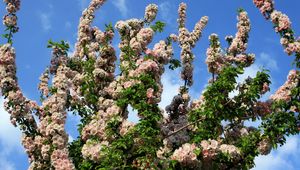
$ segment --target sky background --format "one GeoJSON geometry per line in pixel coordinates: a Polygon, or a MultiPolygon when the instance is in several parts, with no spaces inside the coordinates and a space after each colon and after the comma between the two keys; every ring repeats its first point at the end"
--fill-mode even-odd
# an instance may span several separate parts
{"type": "MultiPolygon", "coordinates": [[[[205,64],[205,53],[209,44],[208,37],[211,33],[217,33],[220,37],[223,48],[225,48],[227,44],[223,38],[227,35],[234,35],[236,31],[236,17],[238,8],[243,8],[248,12],[252,26],[247,51],[256,54],[256,62],[238,79],[241,81],[248,76],[253,76],[263,67],[270,70],[272,79],[271,92],[274,92],[279,86],[283,84],[290,69],[293,58],[285,54],[279,42],[279,36],[274,31],[271,23],[265,20],[252,3],[252,0],[133,0],[108,0],[102,8],[97,12],[94,25],[103,29],[105,24],[112,22],[113,26],[119,19],[128,19],[133,17],[140,18],[144,17],[144,8],[150,3],[156,3],[159,7],[158,19],[167,23],[165,33],[157,34],[154,42],[164,38],[171,33],[177,33],[177,9],[180,2],[185,2],[188,6],[187,13],[188,17],[187,22],[187,26],[191,30],[199,19],[205,15],[209,16],[209,22],[207,28],[204,30],[202,39],[197,43],[197,47],[193,50],[196,56],[195,60],[194,85],[191,89],[191,94],[194,99],[199,97],[207,81],[210,77],[205,64]]],[[[26,96],[31,99],[39,101],[39,94],[37,87],[40,75],[49,64],[51,56],[51,51],[45,47],[49,38],[55,41],[66,40],[71,44],[71,51],[74,50],[74,44],[76,41],[78,23],[82,11],[88,4],[89,0],[45,0],[41,1],[33,0],[22,1],[21,9],[18,13],[20,30],[14,37],[14,45],[17,55],[17,72],[20,86],[26,96]]],[[[3,99],[0,99],[0,170],[23,170],[27,169],[28,165],[27,157],[20,143],[21,132],[10,124],[8,115],[3,108],[3,99]]],[[[273,151],[267,156],[260,156],[255,160],[256,164],[255,170],[266,170],[270,169],[275,170],[283,169],[288,170],[299,169],[300,141],[300,136],[293,136],[288,138],[286,145],[273,151]]],[[[179,70],[172,72],[166,70],[162,80],[165,90],[162,96],[161,107],[165,107],[172,99],[172,95],[177,93],[178,87],[184,83],[179,78],[179,70]]],[[[300,0],[277,0],[275,4],[277,9],[282,11],[290,17],[296,35],[300,35],[300,17],[299,12],[300,0]]],[[[70,140],[76,137],[76,124],[80,118],[70,115],[66,127],[70,135],[70,140]]],[[[0,15],[3,16],[5,12],[4,2],[0,2],[0,15]]],[[[4,33],[4,28],[1,24],[0,29],[0,34],[4,33]]],[[[179,50],[176,47],[175,57],[179,58],[178,54],[179,50]]],[[[118,44],[118,37],[116,34],[114,45],[118,44]]],[[[272,93],[269,93],[263,98],[267,98],[272,93]]],[[[2,37],[0,44],[5,43],[2,37]]],[[[133,115],[130,119],[134,119],[133,115]]]]}

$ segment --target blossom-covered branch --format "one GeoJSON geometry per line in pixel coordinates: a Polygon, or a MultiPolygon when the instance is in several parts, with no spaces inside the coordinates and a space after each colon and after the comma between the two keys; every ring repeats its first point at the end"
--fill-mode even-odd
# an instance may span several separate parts
{"type": "MultiPolygon", "coordinates": [[[[6,98],[5,108],[10,115],[12,124],[19,127],[23,133],[22,143],[29,157],[30,169],[60,169],[64,170],[83,169],[249,169],[254,166],[254,159],[258,154],[267,155],[276,145],[285,143],[285,136],[299,133],[299,126],[300,74],[297,70],[290,71],[286,82],[266,102],[260,99],[269,90],[270,78],[267,70],[258,71],[256,76],[237,83],[237,77],[244,73],[245,68],[254,64],[254,54],[246,53],[251,23],[247,12],[241,9],[238,10],[237,32],[234,36],[227,36],[228,48],[223,50],[218,35],[214,33],[209,36],[209,46],[206,51],[206,63],[212,78],[198,100],[190,101],[189,89],[193,83],[193,65],[194,55],[192,51],[200,37],[208,21],[208,16],[202,17],[191,32],[186,28],[186,3],[180,3],[178,11],[178,35],[172,34],[153,44],[154,36],[162,32],[166,24],[156,20],[158,7],[155,3],[147,6],[142,19],[135,18],[119,21],[114,25],[106,23],[104,31],[92,25],[96,11],[104,4],[105,0],[92,0],[80,19],[75,52],[68,57],[69,44],[64,41],[57,42],[49,41],[47,47],[52,49],[51,63],[40,77],[41,106],[25,97],[20,90],[16,75],[15,51],[12,46],[13,34],[18,31],[16,13],[20,8],[20,0],[4,0],[8,12],[2,20],[8,31],[3,37],[7,39],[7,43],[0,46],[0,88],[2,95],[6,98]],[[184,82],[170,104],[164,110],[158,106],[164,89],[161,80],[167,64],[173,70],[182,65],[181,78],[184,82]],[[65,127],[68,112],[79,115],[81,119],[78,127],[79,137],[70,143],[65,127]],[[117,48],[111,45],[116,31],[120,34],[119,48],[120,54],[117,58],[117,48]],[[181,62],[174,57],[173,43],[179,43],[181,62]],[[129,108],[135,109],[139,120],[134,123],[128,119],[130,112],[129,108]],[[254,121],[258,119],[263,120],[260,127],[245,126],[245,121],[254,121]],[[114,73],[119,66],[118,74],[114,73]]],[[[281,35],[281,42],[288,54],[296,54],[296,66],[299,66],[299,42],[294,36],[288,17],[274,9],[273,0],[254,0],[255,4],[267,19],[271,19],[277,32],[281,35]]]]}

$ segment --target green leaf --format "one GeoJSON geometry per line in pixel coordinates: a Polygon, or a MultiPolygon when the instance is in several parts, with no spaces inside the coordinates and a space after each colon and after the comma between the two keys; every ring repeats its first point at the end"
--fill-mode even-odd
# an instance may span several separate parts
{"type": "Polygon", "coordinates": [[[106,26],[105,31],[107,32],[111,31],[114,32],[114,30],[112,24],[113,23],[108,23],[110,24],[105,24],[105,28],[106,26]]]}
{"type": "Polygon", "coordinates": [[[240,67],[239,66],[236,70],[238,74],[243,74],[244,73],[244,69],[240,67]]]}
{"type": "Polygon", "coordinates": [[[171,59],[170,62],[169,69],[174,70],[180,67],[181,67],[181,62],[179,60],[175,59],[171,59]]]}
{"type": "Polygon", "coordinates": [[[155,24],[150,26],[151,29],[155,32],[161,32],[159,33],[163,32],[163,30],[166,25],[164,22],[159,21],[158,20],[155,24]]]}
{"type": "Polygon", "coordinates": [[[8,39],[9,38],[9,34],[2,34],[2,37],[8,39]]]}

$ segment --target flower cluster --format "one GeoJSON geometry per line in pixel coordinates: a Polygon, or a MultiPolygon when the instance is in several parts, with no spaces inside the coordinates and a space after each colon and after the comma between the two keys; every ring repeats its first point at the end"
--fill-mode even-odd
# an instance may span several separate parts
{"type": "Polygon", "coordinates": [[[93,72],[93,73],[95,80],[95,84],[96,82],[99,88],[98,94],[104,94],[104,88],[102,87],[106,87],[114,80],[115,76],[114,74],[115,70],[115,66],[116,67],[114,62],[116,61],[116,56],[115,51],[111,44],[105,43],[99,44],[96,45],[98,46],[102,46],[102,48],[98,50],[101,51],[99,55],[96,60],[95,64],[95,68],[93,72]]]}
{"type": "MultiPolygon", "coordinates": [[[[292,53],[296,53],[300,54],[300,42],[299,40],[291,43],[288,43],[285,48],[285,52],[289,55],[294,54],[292,53]]],[[[282,37],[283,41],[287,41],[285,40],[287,39],[283,38],[282,37]]],[[[286,44],[282,43],[283,46],[286,46],[284,45],[286,44]]]]}
{"type": "Polygon", "coordinates": [[[99,162],[102,155],[101,154],[101,150],[103,147],[104,146],[108,146],[108,142],[104,142],[106,141],[100,143],[90,140],[89,139],[83,147],[82,150],[82,154],[85,159],[89,159],[94,161],[95,162],[99,162]]]}
{"type": "MultiPolygon", "coordinates": [[[[56,91],[53,94],[43,101],[43,109],[42,107],[44,113],[40,115],[40,124],[38,129],[41,134],[44,138],[43,140],[49,142],[50,146],[54,148],[52,152],[47,150],[48,149],[43,148],[43,156],[45,160],[51,159],[52,165],[57,169],[63,168],[66,169],[74,169],[74,166],[68,155],[69,154],[67,149],[68,135],[65,131],[64,127],[66,119],[67,114],[65,110],[66,110],[67,95],[70,87],[70,79],[66,76],[70,70],[64,65],[60,65],[57,70],[55,75],[52,81],[53,87],[56,91]],[[52,156],[47,156],[47,154],[50,155],[52,156]]],[[[34,139],[40,141],[40,138],[34,139]]]]}
{"type": "MultiPolygon", "coordinates": [[[[169,113],[169,117],[167,121],[163,125],[162,127],[165,128],[165,135],[172,133],[181,126],[182,127],[188,123],[184,121],[188,119],[186,114],[188,110],[188,106],[190,98],[186,86],[191,86],[193,83],[193,67],[192,63],[194,59],[194,54],[192,53],[192,49],[200,38],[203,30],[207,24],[208,20],[207,16],[202,17],[199,21],[195,26],[193,32],[192,30],[191,34],[185,26],[186,18],[186,4],[182,2],[179,6],[178,11],[179,16],[178,20],[179,27],[179,31],[178,35],[171,34],[169,37],[171,41],[177,42],[178,40],[181,50],[180,56],[182,63],[183,67],[181,73],[181,77],[185,82],[184,86],[179,89],[179,94],[175,96],[170,104],[166,108],[166,112],[169,113]],[[179,119],[185,120],[181,122],[179,119]]],[[[174,137],[167,138],[167,143],[174,143],[175,139],[179,139],[178,144],[185,142],[189,137],[186,132],[186,130],[183,130],[182,133],[176,133],[174,137]]]]}
{"type": "Polygon", "coordinates": [[[269,154],[271,152],[272,146],[272,145],[269,139],[265,138],[266,139],[261,140],[258,145],[258,151],[261,153],[259,154],[265,155],[269,154]]]}
{"type": "Polygon", "coordinates": [[[237,64],[237,65],[241,65],[245,67],[247,67],[253,64],[255,60],[255,54],[249,53],[248,54],[244,53],[243,54],[239,54],[235,56],[235,57],[231,55],[227,55],[226,58],[227,61],[229,62],[233,62],[237,64]]]}
{"type": "Polygon", "coordinates": [[[291,92],[293,88],[297,87],[299,83],[299,71],[293,70],[291,70],[288,75],[287,80],[274,94],[270,96],[270,99],[274,101],[278,101],[282,100],[286,102],[288,102],[290,101],[292,96],[291,92]]]}
{"type": "Polygon", "coordinates": [[[4,0],[4,1],[6,4],[6,9],[8,13],[4,16],[3,20],[3,24],[7,27],[9,28],[13,28],[12,30],[13,32],[17,32],[18,31],[17,22],[17,18],[16,13],[20,8],[20,0],[4,0]]]}
{"type": "Polygon", "coordinates": [[[284,14],[279,11],[276,11],[276,10],[272,12],[270,18],[271,16],[271,21],[278,26],[275,27],[275,31],[277,32],[280,32],[284,30],[287,30],[291,28],[291,23],[288,16],[284,14]]]}
{"type": "Polygon", "coordinates": [[[217,34],[211,34],[209,37],[210,43],[210,47],[207,49],[206,54],[207,57],[205,62],[206,62],[208,69],[208,71],[214,74],[218,74],[221,71],[224,64],[224,58],[221,52],[221,49],[219,39],[217,34]]]}
{"type": "Polygon", "coordinates": [[[36,132],[37,126],[32,114],[35,107],[36,103],[25,98],[18,85],[16,77],[15,53],[15,51],[10,44],[6,44],[0,47],[0,78],[1,80],[0,85],[1,93],[7,97],[7,101],[5,101],[4,105],[5,109],[10,115],[11,123],[15,126],[19,125],[23,127],[21,130],[23,131],[23,139],[22,143],[24,146],[30,160],[34,161],[36,156],[35,153],[35,148],[32,144],[32,138],[27,135],[34,135],[36,132]]]}
{"type": "Polygon", "coordinates": [[[48,96],[49,94],[49,89],[48,85],[50,77],[49,75],[49,71],[47,68],[44,73],[40,76],[40,83],[38,87],[38,89],[42,92],[40,93],[44,96],[48,96]]]}
{"type": "Polygon", "coordinates": [[[271,106],[272,102],[270,101],[262,102],[258,101],[254,106],[253,108],[253,112],[258,115],[262,117],[263,117],[270,114],[271,112],[271,106]]]}
{"type": "Polygon", "coordinates": [[[208,16],[205,16],[201,18],[196,24],[193,30],[190,34],[191,42],[191,46],[194,47],[195,47],[196,43],[200,38],[202,35],[202,33],[208,22],[208,16]]]}
{"type": "Polygon", "coordinates": [[[172,102],[171,101],[170,105],[166,106],[165,110],[166,110],[167,114],[168,112],[171,119],[175,119],[178,118],[179,114],[180,115],[186,114],[185,113],[184,101],[181,95],[176,95],[175,97],[174,95],[172,102]]]}
{"type": "Polygon", "coordinates": [[[197,155],[194,153],[196,149],[197,150],[201,149],[199,148],[194,144],[186,143],[185,143],[180,148],[176,149],[171,157],[172,160],[175,160],[179,162],[184,166],[192,168],[199,168],[201,167],[201,163],[198,159],[197,161],[197,155]]]}
{"type": "Polygon", "coordinates": [[[164,136],[168,136],[165,140],[164,143],[165,147],[172,148],[173,148],[189,141],[190,138],[188,134],[187,129],[181,130],[180,129],[188,124],[187,116],[185,115],[179,115],[177,119],[166,120],[169,121],[164,124],[162,124],[161,130],[164,136]],[[170,137],[169,135],[171,135],[170,137]],[[178,131],[179,130],[181,131],[178,131]],[[176,134],[173,134],[174,133],[176,134]]]}
{"type": "Polygon", "coordinates": [[[73,164],[69,159],[70,159],[68,154],[68,150],[65,148],[66,149],[54,150],[51,156],[51,163],[53,167],[57,170],[74,170],[75,168],[73,164]]]}
{"type": "Polygon", "coordinates": [[[97,9],[106,1],[104,0],[92,0],[88,8],[83,11],[82,16],[80,19],[79,25],[78,28],[78,37],[76,45],[76,49],[74,55],[76,57],[83,58],[85,54],[85,48],[84,48],[87,44],[92,38],[91,33],[91,24],[94,18],[94,14],[96,10],[97,9]]]}
{"type": "Polygon", "coordinates": [[[155,4],[150,4],[146,7],[145,14],[144,18],[147,23],[151,23],[156,17],[158,10],[158,6],[155,4]]]}
{"type": "Polygon", "coordinates": [[[250,21],[248,17],[247,12],[243,11],[239,12],[237,28],[238,28],[238,31],[232,41],[228,49],[228,53],[233,55],[234,56],[237,54],[243,53],[246,49],[247,47],[248,35],[250,31],[250,21]]]}
{"type": "Polygon", "coordinates": [[[220,141],[212,140],[204,140],[202,141],[201,142],[202,153],[203,159],[203,164],[206,166],[210,166],[212,165],[212,161],[214,161],[220,153],[227,154],[228,154],[231,159],[235,161],[239,160],[241,158],[241,154],[240,149],[233,145],[223,144],[222,145],[220,141]]]}
{"type": "Polygon", "coordinates": [[[219,149],[222,153],[226,153],[230,155],[230,157],[235,159],[239,159],[241,155],[240,151],[236,146],[232,145],[223,144],[221,145],[220,145],[219,149]]]}
{"type": "MultiPolygon", "coordinates": [[[[298,93],[300,74],[297,70],[290,71],[287,82],[268,100],[264,102],[257,100],[269,90],[269,77],[264,71],[258,72],[256,77],[236,86],[236,77],[254,62],[254,55],[245,53],[250,29],[250,21],[245,11],[239,10],[237,30],[235,37],[230,36],[226,38],[229,44],[227,51],[222,51],[218,36],[214,33],[209,37],[210,45],[206,52],[207,56],[206,62],[209,72],[213,73],[213,83],[210,83],[199,99],[190,103],[189,87],[193,85],[193,65],[194,55],[192,51],[200,37],[208,21],[208,17],[202,17],[190,33],[186,27],[186,3],[181,3],[178,10],[179,16],[178,22],[179,26],[178,35],[171,34],[165,41],[160,40],[150,49],[156,31],[163,25],[160,21],[151,26],[157,15],[158,5],[152,4],[146,7],[143,19],[131,19],[117,22],[115,26],[120,35],[120,73],[115,77],[116,63],[116,51],[113,46],[114,30],[110,23],[104,32],[98,28],[91,26],[97,10],[106,0],[92,0],[88,8],[84,11],[80,20],[75,53],[71,57],[67,56],[68,44],[49,42],[52,52],[51,66],[41,75],[39,87],[42,95],[42,107],[35,102],[28,100],[22,93],[18,85],[16,74],[15,53],[11,40],[12,34],[17,31],[17,18],[15,14],[20,7],[20,0],[4,0],[9,14],[4,17],[4,24],[11,32],[4,36],[9,38],[8,43],[0,46],[0,91],[6,98],[5,109],[9,112],[12,124],[20,127],[23,133],[22,143],[29,158],[30,165],[29,169],[56,169],[60,170],[87,169],[115,169],[119,167],[142,169],[200,169],[227,168],[245,169],[253,166],[254,158],[258,152],[264,155],[269,154],[273,145],[282,142],[285,134],[295,134],[295,122],[300,121],[289,111],[298,112],[298,93]],[[170,104],[164,110],[159,108],[163,87],[161,80],[166,64],[171,64],[171,69],[181,64],[173,58],[172,42],[178,42],[181,49],[180,56],[183,68],[180,76],[185,82],[170,104]],[[80,115],[82,120],[79,126],[80,137],[68,145],[68,135],[65,129],[67,110],[80,115]],[[262,117],[262,127],[255,128],[245,126],[243,121],[262,117]],[[128,106],[136,110],[140,119],[138,123],[133,123],[128,120],[128,106]],[[289,121],[281,125],[274,123],[284,119],[287,115],[280,103],[288,105],[289,121]],[[238,95],[232,98],[228,94],[238,88],[238,95]],[[39,120],[39,124],[34,120],[33,113],[39,120]],[[162,119],[165,110],[169,115],[162,119]]],[[[295,39],[288,16],[273,9],[273,0],[254,0],[255,4],[266,17],[271,19],[275,26],[275,31],[281,34],[281,43],[288,54],[300,54],[300,41],[295,39]]]]}
{"type": "Polygon", "coordinates": [[[120,108],[116,105],[114,100],[108,99],[106,99],[102,97],[100,97],[98,103],[101,107],[96,115],[93,116],[91,121],[83,128],[82,133],[82,139],[86,141],[88,139],[91,137],[96,137],[102,140],[108,140],[108,138],[106,134],[105,135],[105,131],[107,124],[108,121],[115,118],[120,112],[120,108]]]}
{"type": "Polygon", "coordinates": [[[143,28],[137,33],[136,37],[135,37],[130,40],[130,47],[138,54],[139,54],[146,49],[145,48],[148,44],[152,42],[153,37],[154,33],[152,29],[150,28],[143,28]]]}
{"type": "Polygon", "coordinates": [[[235,140],[234,139],[247,136],[251,132],[256,130],[256,128],[251,126],[250,127],[246,127],[240,124],[235,125],[229,124],[230,125],[226,125],[224,129],[224,135],[227,141],[228,139],[230,145],[231,144],[235,144],[235,140]]]}
{"type": "Polygon", "coordinates": [[[275,10],[271,13],[271,20],[275,26],[275,30],[278,34],[279,32],[281,36],[280,42],[285,49],[285,51],[288,55],[292,55],[294,53],[299,54],[300,52],[300,42],[299,40],[295,40],[295,38],[291,29],[291,22],[288,16],[279,11],[275,10]]]}
{"type": "Polygon", "coordinates": [[[203,30],[207,24],[208,20],[207,16],[202,17],[198,23],[196,25],[194,29],[191,33],[188,30],[185,26],[186,18],[186,4],[182,2],[179,6],[179,11],[178,9],[179,17],[178,21],[179,25],[179,37],[178,35],[179,43],[181,48],[181,52],[180,55],[183,67],[181,74],[181,78],[184,80],[186,85],[191,86],[193,83],[193,68],[192,63],[194,59],[194,56],[192,52],[192,48],[199,39],[203,30]]]}
{"type": "MultiPolygon", "coordinates": [[[[296,58],[297,64],[300,59],[300,42],[298,38],[298,40],[294,37],[294,33],[291,27],[291,22],[288,16],[285,14],[281,12],[274,9],[274,4],[273,0],[253,0],[254,4],[260,9],[262,13],[266,18],[266,19],[270,19],[274,25],[274,28],[276,32],[280,34],[281,37],[280,42],[284,48],[286,53],[289,55],[291,55],[296,52],[296,58]],[[266,10],[261,10],[261,9],[265,9],[266,10]]],[[[299,67],[298,63],[297,66],[299,67]]]]}
{"type": "Polygon", "coordinates": [[[15,90],[17,87],[16,76],[15,78],[16,73],[15,56],[15,51],[13,47],[12,48],[10,44],[6,44],[0,47],[0,69],[1,83],[0,81],[1,93],[4,95],[8,95],[7,93],[12,90],[15,90]]]}
{"type": "Polygon", "coordinates": [[[120,135],[124,136],[125,135],[135,126],[135,123],[131,122],[127,120],[124,120],[121,125],[120,128],[120,135]]]}
{"type": "MultiPolygon", "coordinates": [[[[173,50],[172,46],[166,44],[166,42],[161,40],[162,41],[160,41],[154,45],[153,50],[147,51],[151,53],[148,53],[148,54],[152,55],[158,59],[156,60],[163,64],[165,64],[169,63],[170,60],[173,55],[173,50]]],[[[147,52],[145,53],[147,54],[147,52]]]]}
{"type": "Polygon", "coordinates": [[[186,19],[186,13],[187,5],[185,3],[181,3],[179,6],[178,11],[179,16],[177,20],[177,21],[179,24],[179,28],[181,28],[185,27],[186,19]]]}
{"type": "Polygon", "coordinates": [[[202,140],[200,146],[201,144],[203,159],[205,161],[209,161],[213,159],[217,156],[218,152],[219,145],[219,141],[213,140],[202,140]]]}
{"type": "Polygon", "coordinates": [[[253,0],[253,1],[257,8],[259,8],[260,12],[264,15],[265,18],[269,18],[270,17],[269,15],[274,9],[274,4],[273,0],[253,0]]]}

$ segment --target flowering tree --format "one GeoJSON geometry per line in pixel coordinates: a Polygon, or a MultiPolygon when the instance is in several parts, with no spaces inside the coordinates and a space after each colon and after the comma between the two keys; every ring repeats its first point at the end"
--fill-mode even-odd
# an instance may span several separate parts
{"type": "Polygon", "coordinates": [[[227,36],[228,48],[222,48],[217,34],[210,34],[206,63],[212,76],[199,100],[190,101],[189,89],[193,84],[193,60],[195,56],[192,51],[208,22],[208,17],[203,17],[196,23],[193,32],[186,29],[186,3],[179,4],[178,34],[173,34],[155,44],[152,50],[148,47],[156,32],[162,32],[165,24],[159,21],[154,22],[159,8],[154,4],[147,5],[143,19],[132,19],[116,22],[115,29],[109,24],[104,31],[92,26],[95,11],[103,5],[104,0],[92,0],[80,19],[75,53],[68,57],[69,46],[65,41],[57,42],[49,41],[48,47],[52,49],[51,63],[40,78],[41,105],[26,98],[21,91],[16,76],[15,51],[12,46],[14,33],[18,32],[16,12],[20,9],[20,0],[5,0],[7,13],[2,20],[7,29],[3,37],[7,39],[7,43],[0,46],[0,90],[6,100],[5,108],[10,115],[11,123],[23,132],[22,143],[28,155],[31,169],[55,169],[59,170],[80,169],[226,169],[248,169],[254,166],[254,158],[260,154],[269,154],[271,149],[284,144],[286,136],[299,133],[299,96],[300,40],[295,38],[288,16],[274,9],[273,0],[253,0],[265,18],[273,22],[275,30],[281,37],[280,41],[288,55],[296,55],[295,62],[296,70],[291,70],[285,83],[266,101],[259,100],[269,89],[270,80],[267,70],[258,71],[255,78],[248,78],[243,82],[237,83],[236,78],[255,62],[255,55],[247,52],[247,43],[250,30],[250,20],[246,11],[238,9],[238,17],[237,32],[235,36],[227,36]],[[163,89],[161,77],[168,65],[171,70],[181,67],[181,77],[183,84],[169,105],[164,109],[158,107],[163,89]],[[80,135],[74,142],[68,143],[68,135],[64,128],[68,111],[80,115],[81,119],[78,130],[80,135]],[[119,32],[121,39],[119,46],[120,56],[117,58],[115,48],[111,45],[115,30],[119,32]],[[139,122],[135,124],[128,121],[128,105],[138,112],[139,122]],[[243,123],[248,120],[262,120],[259,127],[248,127],[243,123]],[[181,49],[179,61],[173,55],[173,46],[176,42],[181,49]],[[115,74],[116,59],[120,60],[120,73],[115,74]],[[228,94],[234,91],[238,93],[233,97],[228,94]]]}

